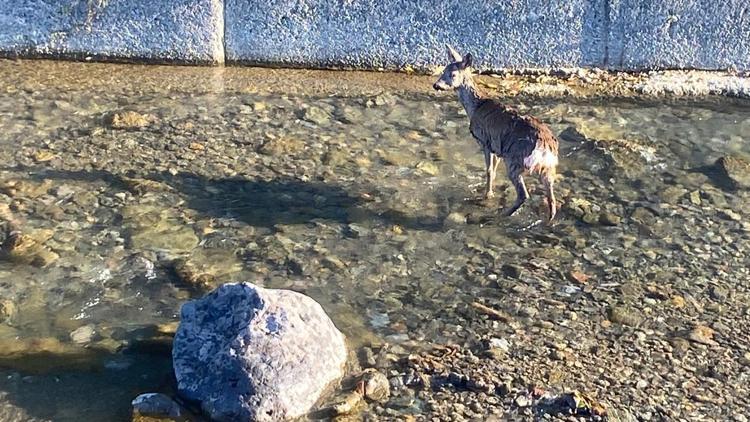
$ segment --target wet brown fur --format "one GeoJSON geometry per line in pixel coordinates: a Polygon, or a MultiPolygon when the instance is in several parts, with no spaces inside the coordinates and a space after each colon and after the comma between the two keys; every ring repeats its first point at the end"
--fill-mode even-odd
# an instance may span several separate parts
{"type": "Polygon", "coordinates": [[[487,199],[494,196],[493,191],[496,169],[501,158],[505,163],[508,176],[517,191],[516,201],[504,214],[513,215],[529,197],[523,177],[524,173],[538,174],[544,188],[550,220],[554,218],[557,210],[554,189],[558,151],[558,140],[546,125],[534,117],[521,115],[515,109],[487,97],[479,91],[474,83],[470,68],[473,58],[468,54],[462,58],[454,49],[447,45],[449,58],[452,62],[446,67],[440,79],[433,85],[436,90],[455,89],[470,119],[470,132],[482,148],[485,160],[487,178],[485,195],[487,199]],[[526,162],[537,150],[537,162],[526,162]],[[541,159],[544,157],[551,158],[549,162],[541,159]]]}
{"type": "MultiPolygon", "coordinates": [[[[521,115],[514,109],[495,100],[481,98],[470,120],[470,131],[483,150],[503,159],[506,165],[507,173],[517,192],[517,198],[514,204],[506,211],[506,215],[513,215],[528,198],[528,194],[523,177],[524,172],[538,174],[546,194],[550,219],[556,214],[556,203],[553,190],[553,184],[556,173],[556,167],[539,165],[527,168],[524,162],[536,148],[544,149],[558,156],[558,140],[546,125],[534,117],[521,115]]],[[[488,168],[487,196],[492,197],[492,185],[497,164],[491,162],[492,169],[488,168]]]]}

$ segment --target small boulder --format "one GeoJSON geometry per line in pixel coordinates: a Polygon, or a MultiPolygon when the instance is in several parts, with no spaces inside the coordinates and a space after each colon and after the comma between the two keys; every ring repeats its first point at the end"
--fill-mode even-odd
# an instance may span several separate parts
{"type": "Polygon", "coordinates": [[[305,295],[287,290],[265,289],[249,283],[230,283],[219,287],[201,299],[189,302],[182,307],[180,325],[175,336],[173,348],[173,362],[180,395],[189,400],[200,402],[202,408],[214,421],[263,421],[292,419],[306,414],[330,385],[342,376],[347,356],[344,336],[339,332],[318,303],[305,295]]]}

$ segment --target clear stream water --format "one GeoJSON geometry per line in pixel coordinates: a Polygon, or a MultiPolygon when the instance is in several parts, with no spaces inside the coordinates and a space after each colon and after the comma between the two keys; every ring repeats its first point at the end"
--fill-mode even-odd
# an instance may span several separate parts
{"type": "Polygon", "coordinates": [[[170,391],[170,353],[156,325],[177,322],[180,304],[222,281],[242,280],[303,291],[321,302],[350,340],[352,348],[387,342],[414,351],[428,344],[469,344],[492,329],[466,308],[475,300],[518,317],[519,323],[507,336],[528,328],[540,343],[556,336],[575,345],[581,333],[614,338],[623,331],[601,328],[609,305],[624,304],[653,321],[649,334],[688,328],[697,321],[720,322],[730,332],[717,334],[730,356],[741,357],[748,345],[723,339],[747,336],[746,296],[748,289],[748,192],[732,188],[713,163],[720,157],[750,155],[750,103],[725,99],[646,101],[512,98],[507,101],[549,123],[562,138],[559,189],[561,215],[551,228],[540,223],[542,200],[536,181],[526,177],[532,198],[517,216],[502,219],[497,211],[515,198],[509,183],[499,177],[496,200],[480,201],[483,163],[456,97],[429,92],[432,78],[373,74],[2,61],[0,65],[0,202],[7,205],[3,226],[15,225],[34,245],[10,258],[7,241],[0,267],[0,367],[0,420],[128,420],[131,399],[143,391],[170,391]],[[149,123],[126,128],[110,122],[113,114],[127,111],[142,115],[149,123]],[[642,294],[653,286],[687,300],[684,308],[642,294]],[[541,320],[555,323],[557,335],[531,329],[541,320]],[[590,276],[584,285],[568,276],[574,270],[590,276]],[[727,297],[709,295],[717,286],[731,292],[727,297]]]}

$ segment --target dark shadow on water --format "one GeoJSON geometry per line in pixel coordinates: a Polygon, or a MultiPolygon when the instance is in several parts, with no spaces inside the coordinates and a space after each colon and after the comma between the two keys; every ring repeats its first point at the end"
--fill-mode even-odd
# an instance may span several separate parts
{"type": "Polygon", "coordinates": [[[201,213],[221,217],[232,217],[253,226],[273,226],[277,224],[304,224],[316,219],[344,222],[349,221],[349,211],[361,204],[361,200],[338,186],[315,182],[304,182],[296,180],[250,180],[238,178],[234,179],[210,179],[189,174],[181,173],[165,182],[181,192],[187,201],[187,206],[201,213]]]}
{"type": "Polygon", "coordinates": [[[724,170],[723,170],[716,164],[711,165],[706,165],[689,170],[689,172],[703,174],[717,187],[725,191],[726,192],[733,193],[737,191],[737,187],[724,170]]]}
{"type": "MultiPolygon", "coordinates": [[[[442,216],[408,215],[401,211],[368,204],[366,196],[379,191],[374,187],[358,186],[354,188],[348,188],[335,184],[317,181],[305,181],[289,178],[261,179],[250,179],[242,177],[224,178],[212,178],[185,172],[174,175],[166,172],[120,176],[104,170],[78,171],[64,171],[39,168],[15,168],[25,172],[35,179],[71,180],[92,182],[103,181],[120,190],[134,190],[134,178],[158,183],[162,186],[142,187],[146,191],[172,191],[184,198],[186,206],[207,217],[232,218],[252,226],[271,228],[276,225],[308,224],[318,220],[346,223],[357,223],[375,220],[390,224],[396,224],[409,229],[436,231],[442,229],[442,216]]],[[[387,192],[376,193],[382,197],[388,196],[387,192]]]]}
{"type": "Polygon", "coordinates": [[[152,355],[100,354],[84,360],[71,360],[70,354],[57,354],[51,353],[46,356],[28,356],[16,362],[4,362],[0,371],[0,391],[3,395],[3,400],[23,411],[23,415],[14,415],[6,410],[0,410],[0,420],[23,420],[29,418],[67,422],[90,420],[131,421],[131,400],[141,393],[156,392],[172,393],[173,378],[171,366],[171,359],[152,355]],[[41,358],[57,362],[57,368],[45,369],[38,368],[29,370],[28,366],[34,364],[34,359],[41,358]],[[128,364],[119,368],[106,368],[105,364],[110,361],[128,364]]]}

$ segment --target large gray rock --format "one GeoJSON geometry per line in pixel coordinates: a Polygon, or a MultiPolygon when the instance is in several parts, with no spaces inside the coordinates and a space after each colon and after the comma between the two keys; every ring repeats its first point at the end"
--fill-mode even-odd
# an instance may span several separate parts
{"type": "Polygon", "coordinates": [[[28,56],[42,55],[49,56],[83,57],[88,56],[128,59],[148,59],[168,61],[218,63],[223,61],[223,0],[2,0],[0,4],[0,52],[28,56]]]}
{"type": "Polygon", "coordinates": [[[282,420],[301,416],[307,413],[330,384],[342,376],[347,354],[344,337],[336,328],[319,304],[307,296],[288,290],[264,289],[249,283],[224,284],[201,299],[186,303],[182,308],[180,325],[175,336],[173,350],[173,362],[180,395],[187,399],[200,402],[203,409],[212,419],[219,421],[282,420]]]}

